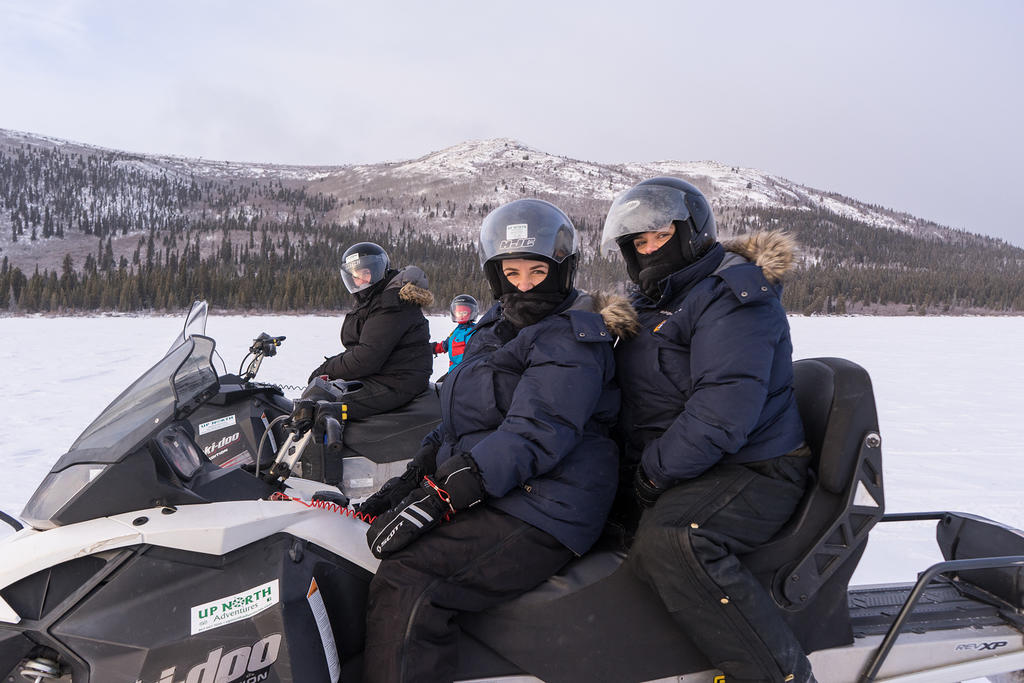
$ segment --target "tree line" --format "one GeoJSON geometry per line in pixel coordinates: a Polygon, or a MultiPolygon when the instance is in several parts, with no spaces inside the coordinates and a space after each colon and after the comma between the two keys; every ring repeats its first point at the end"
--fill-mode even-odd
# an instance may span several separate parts
{"type": "MultiPolygon", "coordinates": [[[[305,311],[345,309],[354,303],[338,276],[342,252],[355,241],[374,241],[387,248],[395,265],[417,264],[427,272],[439,312],[455,294],[468,293],[485,302],[490,300],[476,253],[472,230],[499,201],[443,196],[442,190],[404,195],[388,189],[339,197],[276,179],[215,180],[165,172],[154,173],[142,157],[113,153],[82,154],[26,147],[0,151],[0,222],[9,223],[10,242],[50,240],[39,249],[53,249],[70,238],[95,242],[93,251],[64,256],[58,267],[24,271],[4,255],[0,262],[0,311],[57,313],[103,311],[178,310],[203,297],[219,308],[243,311],[305,311]],[[336,220],[342,207],[353,219],[343,222],[336,220]]],[[[938,238],[872,226],[819,208],[715,207],[722,238],[756,230],[785,229],[801,244],[799,266],[786,282],[783,300],[789,311],[810,314],[845,313],[1024,313],[1024,250],[996,239],[947,230],[938,238]]],[[[568,207],[579,233],[583,255],[577,282],[583,289],[627,291],[622,259],[600,255],[601,202],[581,201],[568,207]]]]}

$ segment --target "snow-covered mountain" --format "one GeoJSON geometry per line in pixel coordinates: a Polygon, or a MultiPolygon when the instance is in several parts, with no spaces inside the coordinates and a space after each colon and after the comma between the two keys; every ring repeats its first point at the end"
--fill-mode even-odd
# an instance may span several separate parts
{"type": "MultiPolygon", "coordinates": [[[[603,164],[553,155],[508,138],[469,141],[410,160],[371,164],[328,166],[300,166],[218,161],[185,157],[135,154],[0,128],[0,153],[11,153],[20,148],[43,150],[53,148],[66,154],[108,157],[116,167],[155,177],[215,182],[219,184],[275,181],[289,187],[306,189],[306,193],[332,195],[343,201],[326,217],[343,223],[364,213],[381,217],[406,215],[407,207],[393,198],[413,198],[426,208],[437,200],[491,207],[524,196],[537,196],[553,200],[572,214],[599,217],[615,195],[643,179],[657,175],[673,175],[692,181],[706,192],[717,211],[773,208],[824,211],[872,226],[943,239],[949,230],[933,223],[827,191],[808,187],[757,169],[729,166],[712,161],[662,161],[603,164]],[[390,197],[392,201],[369,201],[390,197]]],[[[453,234],[469,237],[476,228],[478,217],[440,209],[428,229],[438,235],[453,234]]],[[[0,213],[0,240],[10,230],[0,213]]]]}
{"type": "Polygon", "coordinates": [[[194,287],[239,306],[273,305],[276,311],[319,306],[325,295],[315,294],[337,255],[353,242],[369,239],[388,244],[405,263],[423,262],[445,271],[431,276],[441,291],[463,286],[475,274],[465,250],[475,242],[481,220],[492,208],[523,196],[552,200],[571,216],[582,237],[582,286],[622,288],[623,273],[615,262],[599,258],[601,222],[613,197],[643,179],[665,174],[685,178],[701,188],[712,202],[721,238],[762,229],[787,228],[799,241],[798,267],[787,283],[786,305],[805,312],[938,313],[1024,312],[1024,251],[997,239],[967,233],[757,170],[704,161],[658,161],[605,164],[553,155],[508,138],[469,141],[413,159],[369,164],[312,167],[235,162],[130,153],[0,128],[0,262],[20,270],[6,277],[0,264],[0,307],[9,310],[88,310],[170,306],[194,287]],[[276,276],[283,271],[294,274],[285,294],[267,284],[255,299],[243,276],[271,267],[276,276]],[[201,263],[207,269],[195,284],[186,281],[201,263]]]}

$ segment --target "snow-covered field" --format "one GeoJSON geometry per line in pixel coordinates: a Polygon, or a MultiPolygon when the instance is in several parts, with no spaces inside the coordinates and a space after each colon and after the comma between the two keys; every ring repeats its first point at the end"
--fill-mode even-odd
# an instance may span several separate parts
{"type": "MultiPolygon", "coordinates": [[[[960,510],[974,512],[1024,529],[1024,352],[1024,318],[952,318],[792,317],[795,357],[842,356],[865,366],[872,375],[880,418],[888,511],[960,510]]],[[[5,467],[5,481],[0,490],[0,509],[16,516],[50,467],[98,412],[135,378],[162,356],[181,327],[182,319],[169,317],[95,317],[87,318],[0,318],[0,377],[5,387],[0,402],[0,461],[5,467]]],[[[229,371],[235,372],[253,337],[262,331],[288,337],[276,356],[265,361],[258,377],[263,381],[299,386],[325,355],[339,351],[340,317],[288,316],[218,316],[213,311],[206,331],[216,339],[229,371]]],[[[940,558],[934,547],[934,523],[879,525],[854,578],[855,584],[914,580],[916,573],[940,558]]],[[[442,339],[455,325],[444,316],[430,319],[434,339],[442,339]]],[[[447,370],[446,356],[435,360],[435,378],[447,370]]]]}

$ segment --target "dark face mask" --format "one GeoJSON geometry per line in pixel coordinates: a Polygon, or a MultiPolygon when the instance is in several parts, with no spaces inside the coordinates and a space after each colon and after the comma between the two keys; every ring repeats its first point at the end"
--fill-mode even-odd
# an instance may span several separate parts
{"type": "Polygon", "coordinates": [[[515,287],[500,273],[500,277],[503,294],[498,298],[502,305],[502,317],[518,329],[537,323],[557,308],[565,299],[567,295],[559,291],[557,265],[551,264],[546,279],[526,292],[522,292],[515,287]]]}
{"type": "Polygon", "coordinates": [[[637,282],[642,292],[650,298],[656,300],[660,299],[662,291],[660,283],[667,277],[686,266],[687,262],[682,253],[678,228],[670,239],[655,251],[649,254],[642,254],[636,251],[636,258],[639,268],[637,282]]]}

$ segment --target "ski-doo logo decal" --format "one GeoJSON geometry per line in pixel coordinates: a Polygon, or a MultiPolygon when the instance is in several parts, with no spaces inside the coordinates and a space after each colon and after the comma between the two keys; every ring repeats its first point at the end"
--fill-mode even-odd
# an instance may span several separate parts
{"type": "Polygon", "coordinates": [[[994,650],[1008,645],[1008,641],[990,641],[992,642],[963,643],[956,645],[955,649],[956,651],[967,650],[973,650],[977,651],[986,650],[994,650]]]}
{"type": "Polygon", "coordinates": [[[202,435],[232,426],[236,425],[236,418],[234,414],[227,416],[203,423],[198,424],[198,429],[199,435],[202,435]]]}
{"type": "MultiPolygon", "coordinates": [[[[232,650],[225,654],[223,646],[210,651],[205,661],[192,667],[183,681],[174,677],[177,666],[173,666],[161,671],[160,677],[155,683],[258,683],[270,679],[270,668],[278,659],[282,637],[281,633],[275,633],[255,642],[252,646],[246,646],[232,650]]],[[[140,679],[135,683],[145,683],[140,679]]]]}
{"type": "Polygon", "coordinates": [[[252,617],[278,603],[280,599],[279,579],[275,579],[269,582],[242,592],[190,608],[192,635],[252,617]]]}
{"type": "Polygon", "coordinates": [[[240,432],[235,432],[234,434],[224,437],[218,441],[211,444],[203,448],[204,453],[209,457],[213,457],[216,453],[240,439],[240,432]]]}

